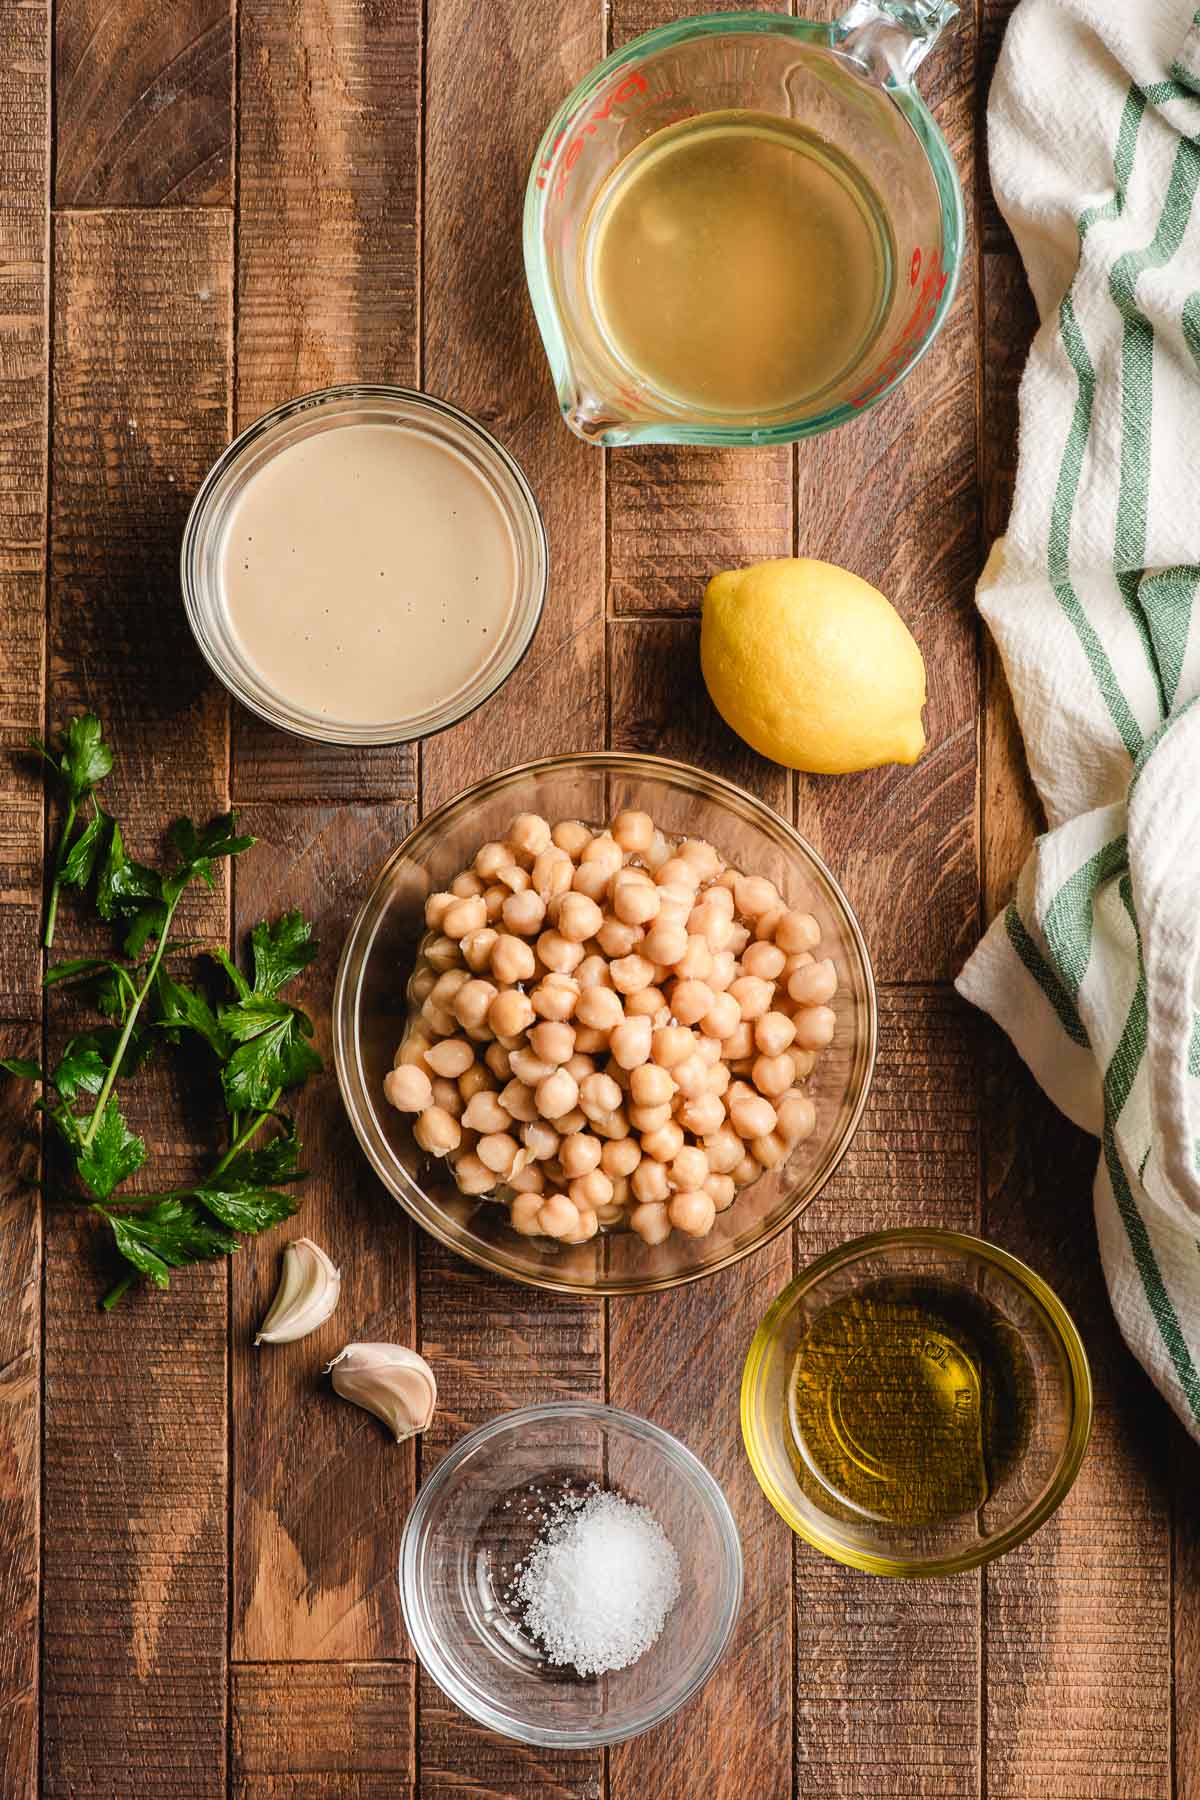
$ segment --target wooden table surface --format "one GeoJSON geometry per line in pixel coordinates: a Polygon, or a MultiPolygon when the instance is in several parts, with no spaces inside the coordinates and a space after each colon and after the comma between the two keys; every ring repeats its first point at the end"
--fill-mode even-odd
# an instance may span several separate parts
{"type": "MultiPolygon", "coordinates": [[[[900,394],[853,426],[792,451],[598,453],[560,424],[524,290],[518,224],[527,163],[549,113],[589,64],[672,9],[660,0],[237,0],[35,0],[3,0],[0,37],[0,731],[7,747],[88,705],[102,716],[119,751],[108,799],[144,853],[178,810],[205,816],[233,801],[262,843],[194,917],[221,938],[292,902],[316,915],[323,951],[305,991],[325,1015],[340,939],[373,871],[418,814],[484,773],[535,754],[607,743],[686,758],[734,777],[798,822],[842,878],[867,932],[881,986],[881,1054],[871,1102],[849,1157],[795,1231],[723,1275],[669,1294],[606,1304],[545,1297],[488,1279],[417,1234],[365,1169],[328,1075],[301,1107],[313,1178],[293,1230],[329,1246],[347,1276],[338,1318],[299,1353],[249,1348],[278,1267],[280,1233],[101,1315],[104,1255],[85,1213],[31,1197],[27,1091],[6,1083],[0,1188],[0,1787],[4,1795],[247,1800],[600,1800],[1200,1800],[1199,1461],[1117,1339],[1099,1269],[1088,1197],[1096,1149],[1053,1114],[994,1031],[953,997],[951,977],[1010,887],[1036,823],[1002,680],[973,612],[973,585],[1012,489],[1017,380],[1033,320],[1017,258],[986,192],[982,99],[1008,0],[971,0],[922,77],[965,176],[971,242],[958,300],[937,346],[900,394]],[[552,594],[533,654],[502,695],[462,727],[414,749],[344,752],[299,746],[233,708],[192,647],[178,598],[177,549],[190,495],[231,434],[286,396],[354,378],[424,386],[477,414],[520,458],[543,504],[553,548],[552,594]],[[979,1230],[1030,1260],[1075,1310],[1094,1362],[1098,1403],[1092,1447],[1070,1500],[1031,1542],[981,1574],[899,1585],[840,1569],[793,1539],[760,1497],[740,1446],[734,1397],[751,1328],[793,1269],[846,1236],[918,1220],[979,1230]],[[394,1580],[399,1533],[416,1485],[464,1430],[516,1404],[569,1395],[606,1396],[677,1431],[723,1481],[745,1538],[748,1592],[734,1647],[703,1696],[669,1725],[605,1755],[524,1751],[473,1728],[413,1666],[394,1580]],[[917,767],[840,780],[793,779],[736,744],[709,708],[696,668],[697,604],[711,570],[796,549],[845,562],[892,595],[926,651],[931,748],[917,767]],[[314,1370],[347,1335],[416,1343],[436,1366],[442,1405],[424,1443],[396,1448],[367,1416],[329,1397],[314,1370]]],[[[7,1053],[35,1053],[63,1016],[39,1001],[44,796],[29,766],[6,757],[0,823],[0,1038],[7,1053]]],[[[137,1126],[184,1167],[212,1125],[148,1078],[137,1126]]],[[[70,907],[60,944],[83,941],[70,907]]]]}

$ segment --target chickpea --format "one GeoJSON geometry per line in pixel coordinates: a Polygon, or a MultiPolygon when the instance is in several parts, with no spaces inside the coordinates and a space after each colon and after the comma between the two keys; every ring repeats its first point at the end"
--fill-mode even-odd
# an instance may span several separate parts
{"type": "Polygon", "coordinates": [[[662,990],[653,986],[626,997],[625,1010],[627,1016],[648,1016],[657,1026],[658,1014],[662,1014],[664,1023],[669,1021],[670,1013],[662,990]]]}
{"type": "Polygon", "coordinates": [[[643,956],[661,967],[674,967],[687,952],[689,939],[686,927],[683,923],[663,921],[661,905],[659,916],[646,935],[641,948],[643,956]]]}
{"type": "Polygon", "coordinates": [[[498,1037],[513,1038],[530,1027],[534,1017],[534,1007],[530,997],[515,988],[508,988],[494,995],[487,1008],[487,1024],[498,1037]]]}
{"type": "Polygon", "coordinates": [[[595,936],[605,922],[603,912],[594,900],[579,892],[570,892],[563,896],[559,906],[556,929],[568,940],[582,944],[595,936]]]}
{"type": "Polygon", "coordinates": [[[770,1010],[755,1022],[753,1035],[756,1048],[765,1056],[775,1057],[781,1055],[789,1048],[795,1037],[795,1029],[792,1019],[785,1013],[770,1010]]]}
{"type": "Polygon", "coordinates": [[[438,976],[430,988],[427,996],[436,1006],[445,1010],[450,1010],[459,991],[471,978],[464,969],[451,969],[438,976]]]}
{"type": "Polygon", "coordinates": [[[501,916],[506,933],[526,938],[535,936],[541,929],[545,916],[545,903],[537,892],[530,889],[523,892],[510,894],[503,904],[501,916]]]}
{"type": "Polygon", "coordinates": [[[714,992],[726,992],[737,977],[739,972],[738,964],[731,950],[723,948],[714,955],[712,970],[708,978],[708,984],[714,992]]]}
{"type": "Polygon", "coordinates": [[[462,1133],[458,1121],[450,1112],[436,1105],[432,1105],[420,1114],[413,1128],[414,1137],[421,1148],[432,1156],[444,1156],[461,1145],[462,1133]]]}
{"type": "Polygon", "coordinates": [[[592,1134],[581,1132],[561,1139],[559,1158],[565,1174],[572,1179],[585,1175],[601,1166],[602,1143],[592,1134]]]}
{"type": "Polygon", "coordinates": [[[773,883],[763,877],[742,875],[737,878],[733,889],[737,912],[745,919],[753,920],[779,906],[779,894],[773,883]]]}
{"type": "Polygon", "coordinates": [[[546,1021],[534,1027],[528,1034],[530,1047],[541,1062],[556,1066],[567,1063],[575,1051],[575,1033],[569,1024],[550,1021],[546,1021]]]}
{"type": "Polygon", "coordinates": [[[570,890],[574,871],[572,860],[564,851],[553,845],[535,857],[531,872],[531,885],[546,903],[570,890]]]}
{"type": "Polygon", "coordinates": [[[437,982],[439,972],[427,963],[415,970],[408,984],[408,994],[411,1001],[417,1003],[424,1001],[431,993],[437,982]]]}
{"type": "Polygon", "coordinates": [[[687,980],[694,979],[702,983],[706,981],[713,968],[713,954],[705,938],[689,933],[686,949],[684,955],[675,966],[675,972],[678,979],[687,980]]]}
{"type": "Polygon", "coordinates": [[[715,1174],[709,1176],[704,1186],[713,1202],[714,1208],[717,1213],[727,1210],[736,1196],[736,1185],[729,1175],[715,1174]]]}
{"type": "Polygon", "coordinates": [[[513,1076],[531,1088],[536,1087],[537,1083],[553,1072],[556,1065],[538,1057],[525,1041],[510,1053],[510,1066],[513,1076]]]}
{"type": "Polygon", "coordinates": [[[700,884],[701,877],[695,866],[686,859],[678,855],[672,855],[655,872],[655,879],[660,887],[678,887],[694,898],[696,891],[700,884]]]}
{"type": "Polygon", "coordinates": [[[580,1113],[581,1129],[584,1122],[590,1122],[594,1131],[603,1138],[609,1141],[624,1141],[630,1136],[630,1124],[624,1107],[620,1106],[610,1113],[597,1116],[585,1121],[584,1114],[580,1113]]]}
{"type": "Polygon", "coordinates": [[[573,1078],[560,1068],[546,1077],[536,1086],[534,1097],[537,1109],[546,1118],[552,1120],[560,1119],[575,1107],[579,1098],[579,1087],[573,1078]]]}
{"type": "Polygon", "coordinates": [[[796,1078],[798,1082],[804,1080],[812,1071],[817,1060],[816,1052],[809,1050],[802,1050],[793,1045],[791,1052],[796,1069],[796,1078]]]}
{"type": "Polygon", "coordinates": [[[678,846],[678,856],[696,871],[700,882],[714,881],[724,868],[723,858],[708,841],[697,838],[686,838],[678,846]]]}
{"type": "Polygon", "coordinates": [[[656,1130],[642,1135],[642,1145],[643,1155],[665,1164],[671,1163],[684,1144],[684,1134],[677,1124],[670,1122],[656,1130]]]}
{"type": "Polygon", "coordinates": [[[600,1165],[616,1184],[632,1175],[641,1161],[641,1146],[634,1137],[627,1137],[621,1140],[605,1141],[602,1146],[600,1165]]]}
{"type": "Polygon", "coordinates": [[[469,1102],[477,1093],[484,1092],[495,1093],[495,1083],[490,1073],[484,1065],[476,1062],[458,1078],[458,1088],[464,1102],[469,1102]]]}
{"type": "Polygon", "coordinates": [[[541,1018],[561,1022],[569,1020],[575,1014],[580,994],[579,981],[566,973],[552,972],[547,974],[529,996],[533,1012],[541,1018]]]}
{"type": "Polygon", "coordinates": [[[589,988],[581,995],[575,1010],[575,1019],[585,1025],[600,1031],[610,1032],[623,1021],[625,1014],[620,996],[613,989],[596,985],[589,988]]]}
{"type": "Polygon", "coordinates": [[[655,965],[644,956],[635,952],[611,962],[609,971],[613,987],[622,994],[633,994],[654,984],[656,973],[655,965]]]}
{"type": "Polygon", "coordinates": [[[785,1162],[790,1151],[790,1147],[782,1136],[776,1131],[765,1136],[754,1139],[751,1144],[753,1154],[758,1162],[764,1169],[771,1170],[781,1166],[785,1162]]]}
{"type": "Polygon", "coordinates": [[[740,956],[750,940],[750,932],[745,926],[735,923],[732,927],[725,948],[735,959],[740,956]]]}
{"type": "Polygon", "coordinates": [[[511,1118],[495,1093],[490,1091],[481,1091],[469,1098],[462,1119],[462,1126],[485,1135],[507,1132],[511,1118]]]}
{"type": "Polygon", "coordinates": [[[539,1226],[545,1235],[561,1239],[578,1230],[580,1225],[580,1212],[566,1194],[556,1193],[545,1199],[538,1215],[539,1226]]]}
{"type": "Polygon", "coordinates": [[[528,1150],[531,1157],[539,1161],[548,1160],[557,1156],[560,1140],[557,1130],[547,1121],[537,1118],[522,1125],[520,1134],[522,1143],[528,1150]]]}
{"type": "Polygon", "coordinates": [[[722,1100],[715,1093],[707,1092],[685,1100],[678,1113],[678,1123],[688,1132],[700,1138],[706,1138],[723,1126],[726,1114],[722,1100]]]}
{"type": "Polygon", "coordinates": [[[571,1199],[581,1210],[585,1207],[591,1208],[610,1202],[614,1191],[611,1179],[597,1165],[571,1180],[569,1191],[571,1199]]]}
{"type": "Polygon", "coordinates": [[[520,1193],[513,1203],[510,1212],[510,1223],[514,1231],[521,1235],[530,1236],[543,1235],[540,1220],[540,1214],[543,1202],[541,1194],[536,1192],[520,1193]]]}
{"type": "Polygon", "coordinates": [[[614,887],[612,899],[613,910],[618,920],[627,926],[642,927],[651,923],[659,913],[661,900],[658,890],[651,882],[629,881],[614,887]]]}
{"type": "Polygon", "coordinates": [[[496,1186],[496,1175],[473,1152],[467,1152],[457,1158],[454,1164],[454,1179],[460,1190],[466,1195],[479,1195],[491,1192],[496,1186]]]}
{"type": "Polygon", "coordinates": [[[669,1174],[665,1164],[646,1155],[644,1151],[642,1157],[629,1179],[631,1191],[636,1200],[644,1204],[664,1201],[670,1192],[669,1174]]]}
{"type": "Polygon", "coordinates": [[[430,995],[421,1005],[420,1015],[423,1022],[436,1037],[445,1037],[453,1034],[457,1023],[452,1013],[436,1004],[430,995]]]}
{"type": "Polygon", "coordinates": [[[676,1083],[668,1070],[655,1063],[648,1062],[634,1068],[630,1077],[630,1092],[635,1103],[640,1107],[655,1107],[670,1103],[676,1091],[676,1083]]]}
{"type": "Polygon", "coordinates": [[[596,1235],[599,1227],[599,1219],[595,1208],[584,1207],[579,1209],[580,1223],[575,1231],[567,1234],[562,1241],[567,1244],[574,1245],[586,1242],[596,1235]]]}
{"type": "Polygon", "coordinates": [[[836,1014],[829,1006],[820,1005],[811,1007],[803,1007],[794,1015],[795,1043],[803,1050],[817,1050],[826,1048],[832,1042],[836,1026],[836,1014]]]}
{"type": "Polygon", "coordinates": [[[777,981],[783,972],[786,960],[783,952],[774,943],[757,942],[747,945],[742,961],[742,970],[744,974],[772,982],[777,981]]]}
{"type": "Polygon", "coordinates": [[[710,1067],[707,1088],[707,1092],[719,1098],[723,1097],[731,1084],[732,1076],[729,1068],[723,1061],[719,1061],[710,1067]]]}
{"type": "Polygon", "coordinates": [[[518,1193],[541,1195],[545,1186],[545,1179],[540,1168],[535,1164],[530,1164],[509,1175],[508,1186],[518,1193]]]}
{"type": "Polygon", "coordinates": [[[731,1172],[735,1185],[740,1188],[749,1185],[758,1179],[762,1172],[762,1168],[752,1153],[748,1153],[731,1172]]]}
{"type": "Polygon", "coordinates": [[[449,938],[460,940],[473,931],[483,928],[487,923],[487,908],[482,895],[476,894],[456,899],[445,912],[442,922],[443,933],[449,938]]]}
{"type": "Polygon", "coordinates": [[[592,953],[585,956],[576,968],[575,977],[581,991],[594,987],[612,988],[609,962],[602,954],[592,953]]]}
{"type": "Polygon", "coordinates": [[[694,1191],[680,1191],[673,1196],[668,1208],[668,1215],[671,1225],[692,1237],[703,1237],[711,1230],[715,1217],[715,1206],[712,1198],[704,1189],[694,1191]]]}
{"type": "Polygon", "coordinates": [[[484,1053],[484,1060],[493,1077],[499,1082],[506,1082],[509,1078],[511,1071],[509,1052],[499,1042],[488,1045],[484,1053]]]}
{"type": "Polygon", "coordinates": [[[588,1118],[604,1117],[615,1112],[621,1105],[623,1096],[621,1089],[611,1075],[604,1073],[597,1073],[587,1077],[579,1086],[579,1103],[588,1118]]]}
{"type": "Polygon", "coordinates": [[[773,984],[753,976],[743,976],[735,980],[728,991],[737,1001],[744,1021],[751,1022],[760,1018],[770,1009],[774,996],[773,984]]]}
{"type": "Polygon", "coordinates": [[[672,851],[663,833],[656,827],[649,849],[642,853],[642,861],[653,874],[670,858],[672,851]]]}
{"type": "Polygon", "coordinates": [[[611,835],[623,852],[630,855],[643,853],[650,848],[653,841],[655,828],[653,819],[644,811],[626,810],[617,814],[613,821],[611,835]]]}
{"type": "Polygon", "coordinates": [[[446,1078],[458,1078],[471,1066],[475,1059],[474,1052],[469,1043],[462,1039],[449,1037],[430,1048],[425,1055],[426,1066],[437,1075],[446,1078]]]}
{"type": "Polygon", "coordinates": [[[652,1040],[652,1055],[655,1062],[664,1068],[673,1069],[692,1055],[695,1049],[696,1039],[691,1030],[681,1026],[666,1026],[655,1029],[652,1040]]]}
{"type": "Polygon", "coordinates": [[[512,934],[494,934],[490,950],[490,963],[491,971],[500,983],[507,986],[518,982],[531,980],[535,974],[536,960],[532,947],[524,940],[512,934]]]}
{"type": "Polygon", "coordinates": [[[719,1041],[729,1038],[741,1022],[741,1010],[736,998],[727,992],[718,992],[711,995],[711,1005],[699,1021],[702,1034],[719,1041]]]}
{"type": "Polygon", "coordinates": [[[559,822],[553,826],[551,833],[553,844],[569,856],[573,862],[577,862],[584,848],[593,835],[589,827],[577,820],[559,822]]]}
{"type": "Polygon", "coordinates": [[[456,895],[448,891],[438,891],[428,896],[425,903],[424,914],[427,927],[433,932],[441,932],[446,913],[455,901],[456,895]]]}
{"type": "Polygon", "coordinates": [[[572,890],[576,895],[586,898],[598,904],[607,896],[610,878],[606,866],[603,862],[580,863],[573,871],[572,890]]]}
{"type": "Polygon", "coordinates": [[[576,1050],[591,1057],[608,1048],[608,1032],[585,1026],[576,1026],[576,1050]]]}
{"type": "Polygon", "coordinates": [[[511,862],[511,852],[506,844],[496,841],[489,841],[481,846],[473,860],[472,867],[475,874],[482,880],[486,882],[493,880],[499,871],[511,862]]]}
{"type": "Polygon", "coordinates": [[[620,1184],[615,1184],[614,1198],[609,1204],[597,1207],[593,1211],[600,1227],[609,1227],[624,1223],[624,1207],[627,1202],[627,1194],[623,1199],[619,1192],[620,1184]]]}
{"type": "Polygon", "coordinates": [[[815,1129],[816,1119],[816,1108],[810,1097],[798,1090],[786,1094],[777,1103],[777,1130],[787,1143],[794,1145],[807,1139],[815,1129]]]}
{"type": "Polygon", "coordinates": [[[751,1077],[754,1085],[761,1094],[772,1100],[789,1090],[793,1084],[796,1069],[793,1060],[786,1052],[776,1056],[761,1055],[755,1060],[751,1077]]]}
{"type": "Polygon", "coordinates": [[[483,896],[488,924],[494,927],[495,922],[499,919],[504,901],[507,897],[509,890],[501,884],[497,883],[486,888],[483,896]]]}
{"type": "Polygon", "coordinates": [[[653,1030],[650,1020],[642,1015],[626,1019],[612,1030],[610,1038],[610,1047],[613,1058],[622,1068],[630,1070],[648,1061],[651,1054],[653,1030]]]}
{"type": "Polygon", "coordinates": [[[537,954],[543,965],[548,971],[559,974],[571,974],[583,962],[584,954],[582,946],[564,937],[554,929],[542,931],[536,943],[537,954]]]}
{"type": "Polygon", "coordinates": [[[563,1066],[570,1075],[579,1083],[589,1075],[595,1071],[596,1066],[594,1058],[590,1055],[582,1053],[577,1049],[563,1066]]]}
{"type": "Polygon", "coordinates": [[[736,1062],[751,1057],[755,1049],[752,1023],[742,1021],[722,1044],[723,1055],[730,1065],[736,1062]]]}
{"type": "Polygon", "coordinates": [[[680,1024],[687,1026],[698,1024],[710,1010],[714,999],[712,991],[703,980],[676,980],[670,994],[671,1011],[680,1024]]]}
{"type": "Polygon", "coordinates": [[[684,1190],[702,1187],[710,1172],[707,1156],[702,1148],[685,1144],[673,1160],[671,1166],[671,1178],[678,1189],[684,1190]]]}
{"type": "Polygon", "coordinates": [[[745,1153],[743,1141],[731,1127],[723,1125],[706,1137],[704,1146],[711,1171],[718,1174],[730,1174],[743,1158],[745,1153]]]}
{"type": "Polygon", "coordinates": [[[647,1202],[634,1207],[629,1216],[629,1224],[648,1245],[654,1246],[663,1243],[670,1234],[672,1227],[666,1206],[656,1202],[647,1202]]]}
{"type": "MultiPolygon", "coordinates": [[[[451,938],[440,935],[425,943],[424,956],[430,968],[439,974],[457,966],[462,959],[470,960],[467,954],[465,939],[462,947],[451,938]]],[[[478,934],[467,934],[472,938],[478,934]]]]}
{"type": "Polygon", "coordinates": [[[581,865],[597,864],[604,869],[607,881],[621,868],[624,861],[624,855],[620,846],[610,834],[602,833],[592,838],[588,844],[584,846],[580,858],[581,865]]]}
{"type": "Polygon", "coordinates": [[[432,1085],[427,1074],[417,1066],[404,1065],[393,1068],[384,1078],[384,1094],[389,1103],[398,1110],[410,1113],[419,1113],[433,1104],[432,1085]]]}
{"type": "Polygon", "coordinates": [[[820,926],[812,914],[800,911],[786,911],[776,925],[774,935],[777,946],[788,954],[811,951],[819,944],[821,936],[820,926]]]}
{"type": "Polygon", "coordinates": [[[458,898],[481,897],[484,890],[484,883],[470,870],[464,870],[458,874],[450,884],[450,892],[458,898]]]}
{"type": "Polygon", "coordinates": [[[517,1140],[508,1132],[501,1131],[482,1135],[476,1146],[476,1153],[482,1163],[497,1175],[505,1177],[512,1172],[519,1148],[517,1140]]]}
{"type": "Polygon", "coordinates": [[[487,925],[466,935],[461,942],[461,952],[469,970],[476,975],[482,975],[490,969],[493,952],[499,936],[493,927],[487,925]]]}
{"type": "Polygon", "coordinates": [[[707,902],[696,906],[689,915],[687,922],[689,933],[703,937],[711,953],[715,954],[726,946],[732,929],[731,921],[724,913],[707,902]]]}
{"type": "Polygon", "coordinates": [[[606,918],[596,936],[596,940],[604,954],[610,958],[620,958],[637,950],[645,937],[641,926],[622,923],[618,918],[606,918]]]}
{"type": "Polygon", "coordinates": [[[491,1004],[498,996],[496,987],[490,982],[477,978],[466,982],[459,990],[454,999],[452,1011],[463,1028],[479,1029],[488,1017],[491,1004]]]}
{"type": "Polygon", "coordinates": [[[671,1123],[672,1109],[669,1103],[643,1106],[634,1105],[629,1108],[629,1119],[632,1129],[642,1134],[652,1133],[671,1123]]]}
{"type": "Polygon", "coordinates": [[[511,821],[508,831],[508,843],[517,851],[534,858],[551,844],[551,826],[541,815],[526,812],[516,815],[511,821]]]}
{"type": "Polygon", "coordinates": [[[700,1056],[693,1054],[680,1063],[673,1066],[671,1073],[681,1093],[688,1099],[695,1098],[707,1091],[708,1077],[708,1065],[700,1056]]]}
{"type": "Polygon", "coordinates": [[[502,1105],[511,1118],[523,1123],[532,1122],[538,1115],[538,1107],[535,1101],[534,1092],[528,1085],[518,1079],[512,1079],[501,1091],[499,1098],[502,1105]]]}
{"type": "Polygon", "coordinates": [[[777,1120],[775,1110],[765,1097],[752,1093],[740,1093],[730,1101],[729,1116],[734,1129],[745,1142],[766,1137],[775,1131],[777,1120]]]}
{"type": "Polygon", "coordinates": [[[835,995],[837,988],[837,971],[831,958],[795,970],[788,982],[788,993],[793,1000],[805,1006],[811,1006],[828,1003],[835,995]]]}
{"type": "Polygon", "coordinates": [[[496,877],[496,884],[510,893],[524,892],[532,887],[531,877],[527,870],[510,861],[498,871],[496,877]]]}

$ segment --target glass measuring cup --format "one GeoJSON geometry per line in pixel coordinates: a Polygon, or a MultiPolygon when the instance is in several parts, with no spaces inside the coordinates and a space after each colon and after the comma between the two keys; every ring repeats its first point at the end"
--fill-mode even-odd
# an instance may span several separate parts
{"type": "Polygon", "coordinates": [[[596,67],[566,100],[542,138],[529,178],[524,215],[524,255],[530,293],[564,418],[578,436],[602,445],[665,442],[739,446],[778,443],[826,431],[871,407],[904,379],[932,342],[952,302],[963,251],[964,219],[960,185],[949,147],[911,82],[916,68],[958,8],[951,0],[855,0],[834,23],[806,22],[785,15],[735,12],[684,20],[643,34],[596,67]],[[622,359],[606,333],[590,290],[589,256],[593,203],[613,171],[652,134],[692,116],[731,111],[775,115],[802,124],[865,174],[878,196],[886,227],[886,261],[879,312],[858,358],[821,392],[778,413],[743,415],[706,413],[657,389],[622,359]]]}

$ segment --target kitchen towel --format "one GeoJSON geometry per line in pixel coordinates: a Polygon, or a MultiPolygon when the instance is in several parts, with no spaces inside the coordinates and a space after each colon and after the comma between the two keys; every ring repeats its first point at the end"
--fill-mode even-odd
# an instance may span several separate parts
{"type": "Polygon", "coordinates": [[[1012,517],[982,576],[977,601],[1004,659],[1031,769],[1048,820],[1006,909],[959,976],[959,991],[997,1019],[1060,1110],[1101,1140],[1094,1195],[1103,1266],[1123,1335],[1193,1435],[1200,1437],[1200,513],[1200,15],[1193,0],[1020,0],[1006,35],[989,106],[989,156],[996,195],[1023,257],[1041,322],[1021,385],[1019,462],[1012,517]]]}

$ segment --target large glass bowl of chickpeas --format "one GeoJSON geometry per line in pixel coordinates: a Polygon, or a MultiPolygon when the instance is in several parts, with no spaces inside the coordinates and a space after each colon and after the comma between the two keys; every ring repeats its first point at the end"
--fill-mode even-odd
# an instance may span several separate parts
{"type": "Polygon", "coordinates": [[[876,1050],[876,1000],[868,953],[851,907],[821,858],[787,822],[750,794],[698,769],[647,755],[601,752],[551,758],[489,777],[428,816],[387,861],[347,937],[332,1008],[337,1075],[351,1121],[373,1169],[418,1223],[454,1250],[490,1270],[544,1289],[615,1294],[663,1289],[726,1267],[771,1240],[816,1197],[845,1152],[865,1106],[876,1050]]]}

